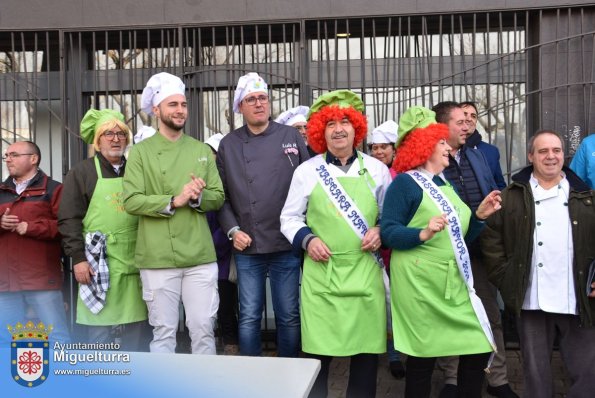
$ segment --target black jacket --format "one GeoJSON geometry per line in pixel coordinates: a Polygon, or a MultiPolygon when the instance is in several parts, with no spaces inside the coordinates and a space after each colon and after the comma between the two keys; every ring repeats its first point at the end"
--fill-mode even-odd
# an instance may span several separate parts
{"type": "MultiPolygon", "coordinates": [[[[513,181],[502,193],[502,209],[489,218],[481,237],[484,260],[490,280],[499,288],[506,306],[518,315],[521,310],[528,284],[531,267],[535,218],[533,194],[529,182],[534,166],[528,166],[513,177],[513,181]]],[[[595,257],[595,192],[590,188],[568,168],[563,168],[570,186],[570,192],[568,202],[568,211],[572,226],[572,235],[574,250],[573,262],[575,291],[582,326],[593,326],[595,319],[595,299],[587,297],[585,289],[588,267],[595,257]]]]}
{"type": "Polygon", "coordinates": [[[237,226],[252,238],[252,243],[242,254],[264,254],[292,250],[291,245],[280,231],[280,214],[285,202],[294,171],[300,164],[310,158],[303,139],[297,129],[270,121],[265,131],[257,135],[252,134],[245,125],[228,134],[221,140],[217,156],[217,165],[225,192],[225,202],[218,215],[220,225],[224,233],[228,233],[231,228],[237,226]]]}

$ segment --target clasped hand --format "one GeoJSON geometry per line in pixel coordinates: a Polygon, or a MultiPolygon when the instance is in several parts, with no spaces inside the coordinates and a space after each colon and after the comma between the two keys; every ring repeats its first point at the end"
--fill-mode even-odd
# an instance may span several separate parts
{"type": "Polygon", "coordinates": [[[15,232],[20,235],[24,235],[27,231],[28,227],[28,223],[24,221],[20,221],[19,217],[15,215],[10,215],[11,208],[7,208],[4,213],[0,218],[0,228],[11,232],[15,232]]]}
{"type": "Polygon", "coordinates": [[[206,186],[206,182],[202,178],[194,176],[195,175],[191,174],[191,181],[184,185],[180,194],[174,197],[173,203],[175,208],[186,206],[190,200],[196,201],[198,200],[203,190],[206,186]]]}

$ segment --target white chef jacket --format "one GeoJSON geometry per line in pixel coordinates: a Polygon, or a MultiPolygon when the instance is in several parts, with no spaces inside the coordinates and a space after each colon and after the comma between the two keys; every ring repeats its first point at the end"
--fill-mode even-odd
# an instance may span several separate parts
{"type": "Polygon", "coordinates": [[[571,225],[568,209],[569,183],[565,177],[555,186],[549,189],[542,188],[532,174],[530,182],[534,200],[535,215],[534,238],[530,277],[522,308],[526,310],[541,310],[546,312],[566,314],[578,314],[573,275],[573,245],[571,225]]]}

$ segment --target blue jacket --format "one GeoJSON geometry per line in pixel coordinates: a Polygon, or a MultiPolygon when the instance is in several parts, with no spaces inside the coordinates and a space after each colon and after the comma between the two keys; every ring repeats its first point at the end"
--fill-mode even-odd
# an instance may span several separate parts
{"type": "MultiPolygon", "coordinates": [[[[463,151],[461,155],[467,158],[476,177],[483,199],[493,190],[498,189],[490,168],[483,153],[477,149],[465,145],[459,150],[463,151]]],[[[456,181],[449,181],[456,187],[456,181]]],[[[457,192],[460,196],[465,194],[462,192],[457,192]]],[[[453,167],[452,164],[448,167],[453,167]]]]}
{"type": "Polygon", "coordinates": [[[585,182],[593,189],[595,189],[595,134],[593,134],[584,138],[573,158],[572,162],[570,164],[570,168],[585,182]]]}
{"type": "Polygon", "coordinates": [[[507,184],[503,176],[500,164],[500,154],[498,148],[491,144],[482,141],[482,137],[476,129],[466,140],[466,145],[479,150],[484,156],[492,173],[494,179],[498,189],[503,190],[507,185],[507,184]]]}

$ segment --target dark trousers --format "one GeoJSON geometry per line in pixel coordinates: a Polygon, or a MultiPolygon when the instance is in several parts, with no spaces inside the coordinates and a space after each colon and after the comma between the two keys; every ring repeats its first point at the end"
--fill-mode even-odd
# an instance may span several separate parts
{"type": "Polygon", "coordinates": [[[559,346],[561,355],[571,382],[567,392],[567,398],[585,398],[595,396],[595,327],[580,327],[580,318],[575,315],[549,313],[537,310],[523,310],[518,320],[524,376],[524,396],[549,398],[553,396],[553,380],[551,364],[551,358],[555,337],[559,334],[559,346]]]}
{"type": "Polygon", "coordinates": [[[148,352],[150,343],[152,336],[152,329],[147,321],[140,321],[131,323],[113,326],[85,326],[86,334],[86,341],[89,343],[98,343],[107,344],[119,341],[121,351],[139,351],[148,352]],[[114,339],[116,333],[120,335],[118,340],[114,339]]]}
{"type": "MultiPolygon", "coordinates": [[[[378,354],[358,354],[350,357],[350,371],[346,396],[348,398],[374,398],[376,394],[376,381],[378,362],[378,354]]],[[[328,378],[330,366],[333,357],[310,354],[305,354],[310,358],[321,360],[321,369],[317,377],[310,393],[309,398],[326,398],[328,393],[328,378]]]]}
{"type": "MultiPolygon", "coordinates": [[[[471,266],[474,278],[474,288],[477,295],[481,300],[487,315],[492,331],[498,352],[495,355],[490,368],[490,373],[486,375],[489,385],[497,387],[508,383],[506,361],[505,347],[501,315],[497,300],[497,288],[489,282],[482,257],[477,255],[477,245],[470,245],[469,248],[471,252],[471,266]]],[[[444,370],[445,384],[457,384],[457,379],[458,357],[440,357],[438,360],[438,368],[444,370]]]]}
{"type": "Polygon", "coordinates": [[[219,296],[220,300],[217,314],[220,331],[224,346],[229,344],[238,345],[238,300],[237,285],[229,280],[219,280],[218,282],[219,296]]]}
{"type": "MultiPolygon", "coordinates": [[[[484,378],[484,369],[486,368],[490,353],[481,353],[483,354],[460,355],[457,373],[457,380],[459,397],[470,398],[481,398],[481,394],[484,378]]],[[[405,398],[423,398],[430,397],[431,387],[431,379],[437,357],[424,358],[408,356],[406,366],[406,375],[405,398]]]]}

